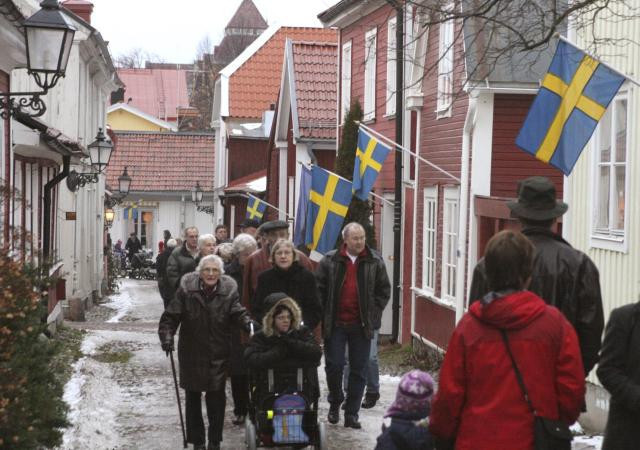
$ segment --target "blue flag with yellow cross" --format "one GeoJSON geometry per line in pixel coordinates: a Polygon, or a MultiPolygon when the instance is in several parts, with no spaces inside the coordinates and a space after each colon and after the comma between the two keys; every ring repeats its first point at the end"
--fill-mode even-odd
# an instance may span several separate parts
{"type": "Polygon", "coordinates": [[[247,219],[254,219],[260,221],[262,221],[264,213],[266,210],[268,205],[260,199],[248,193],[248,198],[246,216],[247,219]]]}
{"type": "Polygon", "coordinates": [[[325,254],[334,248],[340,232],[352,198],[352,183],[317,166],[312,166],[311,173],[311,187],[307,212],[305,242],[310,249],[325,254]]]}
{"type": "Polygon", "coordinates": [[[558,44],[555,54],[516,140],[516,145],[537,158],[559,169],[567,175],[571,172],[580,154],[588,142],[607,107],[625,80],[623,76],[591,57],[578,48],[561,39],[558,44]]]}
{"type": "Polygon", "coordinates": [[[356,197],[362,200],[367,200],[369,194],[373,187],[384,162],[391,149],[390,147],[382,143],[375,138],[361,127],[359,127],[356,154],[354,165],[353,182],[353,192],[356,197]]]}

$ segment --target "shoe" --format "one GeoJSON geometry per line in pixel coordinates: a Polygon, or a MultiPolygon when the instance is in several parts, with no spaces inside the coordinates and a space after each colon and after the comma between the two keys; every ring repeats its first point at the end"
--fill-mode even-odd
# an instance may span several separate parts
{"type": "Polygon", "coordinates": [[[331,405],[329,409],[329,412],[327,418],[328,422],[332,424],[335,424],[339,422],[340,414],[340,412],[339,405],[331,405]]]}
{"type": "Polygon", "coordinates": [[[357,416],[349,415],[345,415],[344,426],[344,427],[356,429],[361,429],[362,427],[359,421],[358,420],[357,416]]]}
{"type": "Polygon", "coordinates": [[[362,408],[367,409],[373,408],[376,404],[379,398],[380,398],[380,394],[378,393],[366,393],[365,396],[364,400],[361,406],[362,408]]]}
{"type": "Polygon", "coordinates": [[[245,421],[245,415],[236,415],[232,422],[235,425],[244,425],[245,421]]]}

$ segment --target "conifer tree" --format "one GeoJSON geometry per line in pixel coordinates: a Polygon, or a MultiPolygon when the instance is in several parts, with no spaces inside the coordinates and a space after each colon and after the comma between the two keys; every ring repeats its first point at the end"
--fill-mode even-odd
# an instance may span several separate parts
{"type": "MultiPolygon", "coordinates": [[[[341,176],[351,181],[353,178],[354,165],[357,145],[358,129],[358,125],[355,121],[361,121],[363,116],[362,109],[357,99],[346,114],[344,123],[342,127],[342,137],[335,164],[335,172],[341,176]]],[[[372,206],[370,201],[363,201],[354,196],[351,201],[347,215],[344,223],[357,222],[365,228],[367,244],[373,248],[377,247],[376,243],[374,226],[371,221],[372,206]]],[[[341,236],[337,245],[342,243],[341,236]]]]}

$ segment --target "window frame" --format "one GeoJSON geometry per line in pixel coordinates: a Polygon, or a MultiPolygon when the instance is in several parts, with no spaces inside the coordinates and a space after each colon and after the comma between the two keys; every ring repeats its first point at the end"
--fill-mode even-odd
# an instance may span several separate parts
{"type": "Polygon", "coordinates": [[[375,27],[365,33],[364,46],[364,90],[363,113],[363,121],[369,121],[374,120],[376,115],[376,98],[377,44],[377,28],[375,27]]]}
{"type": "Polygon", "coordinates": [[[423,191],[423,228],[422,251],[422,270],[421,289],[429,295],[435,295],[436,289],[437,264],[438,214],[438,185],[425,187],[423,191]],[[433,214],[432,220],[428,220],[428,215],[432,212],[433,214]],[[431,285],[427,282],[431,279],[431,285]],[[428,207],[429,202],[433,205],[428,207]],[[428,266],[431,262],[431,267],[428,266]]]}
{"type": "Polygon", "coordinates": [[[396,29],[397,17],[391,17],[387,22],[387,50],[386,54],[387,58],[386,77],[386,88],[385,101],[386,105],[385,114],[387,116],[394,116],[396,112],[396,99],[395,95],[397,74],[395,53],[396,49],[396,29]]]}
{"type": "Polygon", "coordinates": [[[456,279],[458,267],[457,249],[458,243],[458,229],[460,198],[459,191],[459,186],[445,186],[443,194],[442,244],[441,275],[440,297],[442,301],[449,303],[455,303],[456,299],[456,279]],[[453,203],[453,216],[450,218],[450,211],[447,207],[453,203]],[[449,244],[448,239],[453,235],[453,242],[449,244]],[[453,293],[446,288],[450,285],[453,293]],[[449,269],[451,269],[451,276],[449,276],[449,269]]]}
{"type": "MultiPolygon", "coordinates": [[[[453,19],[449,19],[441,22],[439,25],[438,60],[437,93],[436,108],[436,114],[437,118],[450,117],[452,113],[454,61],[455,57],[454,51],[455,29],[455,23],[453,19]]],[[[453,3],[450,3],[445,9],[446,12],[453,10],[453,3]]]]}
{"type": "Polygon", "coordinates": [[[341,121],[344,122],[347,111],[349,111],[351,104],[351,92],[352,70],[352,39],[342,45],[341,64],[341,121]],[[346,61],[345,54],[346,49],[348,52],[348,62],[346,61]],[[348,67],[348,71],[344,70],[348,67]],[[345,74],[348,72],[348,76],[345,74]]]}
{"type": "Polygon", "coordinates": [[[629,89],[623,89],[617,94],[607,108],[607,112],[598,125],[594,138],[591,142],[592,154],[591,174],[594,181],[592,188],[591,211],[590,224],[591,228],[590,237],[590,247],[628,253],[629,212],[626,205],[630,205],[629,198],[629,177],[630,159],[632,155],[630,148],[630,134],[629,127],[632,123],[631,98],[629,89]],[[615,167],[624,167],[625,171],[624,192],[624,198],[625,206],[622,230],[613,228],[610,223],[615,216],[615,207],[613,199],[615,192],[616,184],[615,167]],[[600,168],[605,166],[609,167],[609,174],[608,201],[609,205],[608,218],[609,226],[605,229],[597,226],[601,186],[599,173],[600,168]],[[625,156],[624,164],[616,161],[616,141],[617,117],[616,110],[619,103],[624,101],[626,103],[625,156]],[[610,157],[608,162],[601,162],[601,145],[603,120],[606,120],[607,114],[610,118],[610,157]]]}

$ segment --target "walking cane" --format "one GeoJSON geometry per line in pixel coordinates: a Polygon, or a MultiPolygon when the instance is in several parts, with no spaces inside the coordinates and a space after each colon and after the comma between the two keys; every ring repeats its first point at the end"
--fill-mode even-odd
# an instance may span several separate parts
{"type": "Polygon", "coordinates": [[[176,395],[180,419],[181,427],[183,438],[183,449],[188,447],[183,418],[180,398],[177,379],[176,374],[175,366],[172,349],[169,353],[171,364],[176,395]]]}

